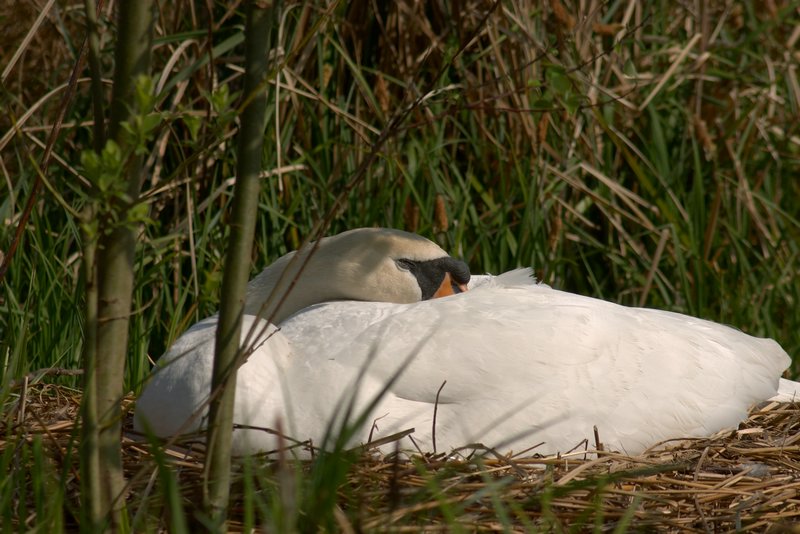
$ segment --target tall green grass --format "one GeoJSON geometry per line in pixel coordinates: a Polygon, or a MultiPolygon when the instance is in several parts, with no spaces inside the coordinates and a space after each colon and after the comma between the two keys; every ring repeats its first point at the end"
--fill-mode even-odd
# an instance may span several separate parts
{"type": "MultiPolygon", "coordinates": [[[[328,10],[306,4],[288,6],[280,19],[285,68],[269,89],[268,124],[253,273],[296,246],[341,199],[330,233],[361,226],[389,226],[422,233],[469,262],[473,272],[499,272],[518,266],[532,266],[540,279],[557,287],[630,305],[644,305],[693,314],[778,340],[792,356],[800,353],[798,258],[800,243],[800,112],[795,29],[800,21],[797,1],[766,9],[760,1],[702,2],[702,9],[671,3],[592,2],[579,12],[579,2],[544,3],[516,0],[497,4],[410,2],[372,12],[373,2],[332,4],[328,10]],[[390,120],[419,97],[422,103],[392,131],[364,179],[350,189],[352,176],[390,120]]],[[[219,3],[210,13],[194,12],[182,2],[162,7],[153,59],[165,119],[148,156],[150,175],[143,185],[150,221],[141,227],[126,385],[137,392],[152,363],[187,326],[217,310],[234,160],[234,108],[241,85],[242,11],[219,3]]],[[[42,192],[0,290],[0,349],[4,403],[14,405],[8,383],[32,370],[50,367],[79,368],[82,343],[79,228],[51,194],[42,192]]],[[[50,14],[58,32],[41,29],[32,42],[16,36],[13,45],[26,51],[0,92],[6,112],[0,124],[11,140],[1,148],[0,250],[6,252],[36,175],[29,158],[38,159],[58,98],[50,97],[24,123],[20,120],[49,89],[63,83],[82,37],[81,7],[50,14]],[[50,69],[34,68],[45,56],[50,69]]],[[[85,200],[78,153],[91,145],[89,87],[82,84],[55,153],[61,159],[47,170],[48,183],[77,211],[85,200]]],[[[251,517],[270,513],[271,499],[245,503],[251,517]]],[[[33,28],[33,19],[0,7],[17,28],[33,28]]],[[[100,19],[107,53],[114,44],[108,14],[100,19]]],[[[52,380],[76,386],[81,379],[66,377],[52,380]]],[[[7,483],[0,498],[10,500],[7,483]]]]}

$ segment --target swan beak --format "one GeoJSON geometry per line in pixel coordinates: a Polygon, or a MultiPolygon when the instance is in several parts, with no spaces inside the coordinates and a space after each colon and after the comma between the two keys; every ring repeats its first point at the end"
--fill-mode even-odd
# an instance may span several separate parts
{"type": "Polygon", "coordinates": [[[443,281],[432,297],[436,298],[453,295],[467,291],[467,284],[457,284],[453,282],[450,273],[445,273],[443,281]]]}

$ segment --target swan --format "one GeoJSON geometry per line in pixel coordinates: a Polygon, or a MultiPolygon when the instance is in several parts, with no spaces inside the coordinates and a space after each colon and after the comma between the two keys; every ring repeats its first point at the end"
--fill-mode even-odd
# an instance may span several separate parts
{"type": "MultiPolygon", "coordinates": [[[[779,379],[791,360],[776,341],[750,336],[730,327],[673,312],[629,307],[553,289],[532,279],[530,270],[520,269],[498,276],[469,276],[466,266],[423,237],[394,230],[358,229],[321,240],[297,284],[280,308],[270,294],[287,286],[285,270],[292,270],[292,253],[278,260],[250,283],[243,321],[242,345],[252,349],[237,378],[233,451],[239,455],[275,449],[275,435],[263,429],[281,428],[286,435],[324,447],[328,428],[340,428],[346,418],[357,422],[346,442],[349,446],[414,429],[413,435],[400,439],[401,448],[448,451],[476,442],[502,453],[558,453],[595,443],[595,430],[605,448],[636,454],[665,440],[708,436],[740,423],[754,404],[770,399],[793,400],[798,383],[779,379]]],[[[135,427],[163,437],[204,428],[202,417],[186,422],[209,396],[216,324],[216,315],[193,325],[165,354],[136,404],[135,427]]],[[[309,257],[307,248],[296,255],[309,257]]]]}
{"type": "MultiPolygon", "coordinates": [[[[257,333],[256,339],[248,340],[255,349],[239,372],[234,410],[236,423],[262,426],[267,420],[271,426],[277,422],[271,410],[284,407],[283,393],[315,385],[285,382],[282,375],[299,360],[299,354],[290,347],[290,339],[275,328],[294,313],[317,303],[345,299],[357,301],[377,300],[397,304],[410,303],[460,293],[467,289],[470,273],[466,263],[451,257],[436,244],[418,235],[390,229],[360,228],[322,239],[318,243],[281,257],[249,282],[243,311],[242,346],[246,344],[250,332],[257,333]]],[[[160,359],[137,402],[134,414],[134,430],[166,437],[178,432],[189,433],[202,429],[210,392],[216,327],[219,316],[214,315],[190,327],[160,359]],[[199,408],[202,416],[193,417],[199,408]]],[[[234,432],[234,450],[245,452],[254,448],[248,438],[253,435],[263,439],[263,432],[243,431],[234,432]]],[[[324,346],[323,329],[314,336],[320,342],[312,350],[322,359],[324,346]]],[[[343,330],[338,335],[354,335],[352,330],[343,330]]]]}

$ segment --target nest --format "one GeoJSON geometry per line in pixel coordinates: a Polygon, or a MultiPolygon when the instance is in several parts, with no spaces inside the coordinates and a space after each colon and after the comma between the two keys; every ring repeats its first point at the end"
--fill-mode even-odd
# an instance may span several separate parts
{"type": "MultiPolygon", "coordinates": [[[[769,403],[754,409],[738,429],[708,438],[665,443],[636,457],[605,451],[582,451],[556,457],[507,457],[479,447],[440,455],[381,455],[365,452],[348,458],[343,475],[334,483],[329,513],[334,528],[344,531],[450,531],[455,523],[469,530],[529,531],[533,529],[559,530],[590,528],[600,531],[620,529],[673,532],[771,531],[800,533],[790,525],[800,517],[800,405],[769,403]]],[[[10,478],[18,487],[9,506],[26,497],[25,481],[34,459],[20,452],[38,437],[70,509],[79,510],[79,492],[76,424],[81,392],[60,386],[36,384],[11,400],[4,409],[0,456],[19,455],[10,478]]],[[[169,465],[178,482],[184,511],[190,517],[200,501],[204,457],[202,447],[185,443],[169,447],[155,458],[150,446],[132,433],[128,414],[122,444],[125,474],[128,479],[128,511],[151,529],[168,528],[163,493],[158,491],[159,465],[169,465]]],[[[255,462],[235,461],[236,481],[232,488],[231,529],[242,528],[246,519],[245,491],[279,502],[295,519],[308,521],[314,514],[303,508],[325,500],[307,493],[320,490],[308,484],[320,462],[290,460],[256,456],[255,462]],[[257,471],[259,479],[255,484],[245,481],[257,471]]],[[[29,505],[27,517],[14,517],[15,528],[31,528],[38,523],[29,505]]],[[[78,518],[64,517],[67,526],[77,524],[78,518]]],[[[123,404],[129,415],[133,401],[129,397],[123,404]]]]}

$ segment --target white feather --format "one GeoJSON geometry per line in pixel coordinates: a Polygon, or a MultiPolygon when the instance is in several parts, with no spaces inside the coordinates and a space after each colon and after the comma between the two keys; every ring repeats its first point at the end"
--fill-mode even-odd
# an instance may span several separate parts
{"type": "MultiPolygon", "coordinates": [[[[779,376],[791,360],[775,341],[752,337],[732,328],[704,320],[665,311],[627,307],[551,289],[535,282],[526,268],[495,276],[474,277],[469,293],[409,304],[344,301],[308,306],[281,323],[279,332],[255,316],[245,316],[243,338],[251,327],[262,330],[255,349],[238,374],[235,421],[240,424],[275,429],[279,422],[289,435],[321,445],[330,421],[341,421],[348,401],[356,414],[366,413],[373,400],[378,399],[350,441],[351,445],[414,428],[413,440],[424,450],[434,449],[433,417],[436,410],[435,446],[440,452],[477,442],[504,452],[524,450],[541,443],[532,453],[566,452],[587,441],[592,447],[594,426],[606,447],[634,454],[667,439],[707,436],[743,421],[752,405],[776,395],[779,376]]],[[[184,427],[191,414],[206,401],[210,388],[216,316],[191,327],[172,347],[137,403],[136,428],[148,426],[160,437],[204,427],[201,418],[184,427]]],[[[277,445],[272,433],[239,429],[234,432],[234,451],[240,454],[272,449],[277,445]]],[[[781,382],[780,396],[794,400],[796,383],[781,382]]],[[[401,444],[412,449],[410,440],[401,444]]]]}
{"type": "Polygon", "coordinates": [[[796,402],[800,402],[800,382],[793,381],[781,378],[779,381],[777,394],[769,399],[771,401],[795,403],[796,402]]]}

